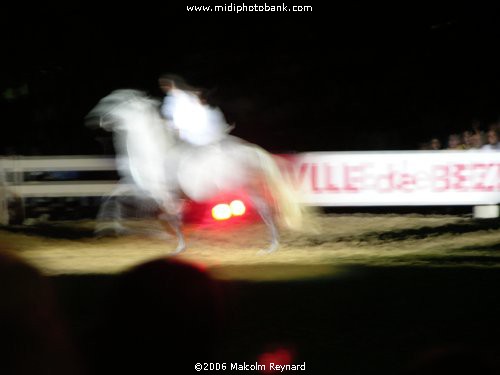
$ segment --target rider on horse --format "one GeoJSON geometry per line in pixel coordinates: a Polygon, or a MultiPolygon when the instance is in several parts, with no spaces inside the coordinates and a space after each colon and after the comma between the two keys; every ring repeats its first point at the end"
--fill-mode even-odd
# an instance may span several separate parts
{"type": "Polygon", "coordinates": [[[201,95],[201,90],[189,86],[180,76],[170,75],[162,75],[159,79],[159,84],[162,91],[166,94],[161,107],[161,113],[167,120],[169,124],[177,133],[180,139],[192,145],[201,146],[215,143],[223,139],[233,129],[227,123],[221,110],[217,107],[213,107],[207,104],[201,95]]]}

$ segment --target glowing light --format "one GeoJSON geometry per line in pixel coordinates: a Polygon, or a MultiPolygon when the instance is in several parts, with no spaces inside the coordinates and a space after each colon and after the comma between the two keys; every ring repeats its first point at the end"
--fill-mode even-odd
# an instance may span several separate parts
{"type": "Polygon", "coordinates": [[[289,349],[285,348],[277,348],[276,350],[268,352],[263,353],[258,357],[258,361],[259,365],[264,365],[263,370],[260,371],[263,373],[272,373],[275,371],[271,369],[270,363],[271,364],[283,366],[292,364],[294,357],[293,353],[289,349]]]}
{"type": "Polygon", "coordinates": [[[212,208],[212,217],[216,220],[226,220],[230,218],[232,214],[230,206],[227,204],[218,204],[212,208]]]}
{"type": "Polygon", "coordinates": [[[237,216],[241,216],[246,212],[246,208],[244,203],[240,200],[233,200],[229,205],[232,215],[237,216]]]}

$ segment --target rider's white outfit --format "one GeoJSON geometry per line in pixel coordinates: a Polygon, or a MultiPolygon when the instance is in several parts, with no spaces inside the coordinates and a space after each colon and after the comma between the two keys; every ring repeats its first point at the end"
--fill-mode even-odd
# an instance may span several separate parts
{"type": "Polygon", "coordinates": [[[224,138],[231,129],[226,122],[222,113],[219,108],[207,106],[201,103],[197,95],[189,92],[177,89],[172,89],[165,97],[161,109],[161,113],[169,122],[172,127],[177,130],[180,138],[188,143],[199,146],[214,143],[224,138]]]}

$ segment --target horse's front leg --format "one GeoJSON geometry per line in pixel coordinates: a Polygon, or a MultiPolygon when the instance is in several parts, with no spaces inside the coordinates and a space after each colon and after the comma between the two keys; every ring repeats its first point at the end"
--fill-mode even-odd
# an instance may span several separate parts
{"type": "Polygon", "coordinates": [[[260,195],[252,194],[250,198],[251,198],[252,203],[267,227],[271,238],[271,242],[267,249],[263,249],[258,252],[260,254],[267,254],[275,252],[279,247],[279,242],[280,238],[278,229],[274,219],[272,209],[264,198],[260,195]]]}
{"type": "Polygon", "coordinates": [[[180,209],[173,210],[169,207],[165,208],[164,212],[159,215],[159,219],[163,222],[168,224],[175,234],[178,243],[176,248],[171,255],[175,255],[180,253],[186,250],[186,243],[184,235],[182,231],[182,213],[180,209]]]}
{"type": "Polygon", "coordinates": [[[104,200],[100,206],[97,216],[94,232],[96,236],[101,237],[109,235],[119,235],[127,232],[126,228],[121,224],[122,216],[122,202],[123,196],[131,190],[129,186],[124,183],[120,183],[104,200]]]}

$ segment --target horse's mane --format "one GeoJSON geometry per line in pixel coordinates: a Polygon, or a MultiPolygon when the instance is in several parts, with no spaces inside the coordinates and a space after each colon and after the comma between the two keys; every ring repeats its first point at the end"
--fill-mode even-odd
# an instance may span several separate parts
{"type": "Polygon", "coordinates": [[[101,108],[108,107],[112,108],[113,106],[135,100],[144,100],[151,101],[155,103],[159,103],[159,100],[150,96],[144,91],[136,89],[116,89],[100,100],[99,104],[101,108]]]}
{"type": "Polygon", "coordinates": [[[107,97],[110,98],[115,98],[118,100],[124,100],[131,99],[135,97],[147,97],[147,95],[144,91],[136,89],[116,89],[111,92],[107,97]]]}

